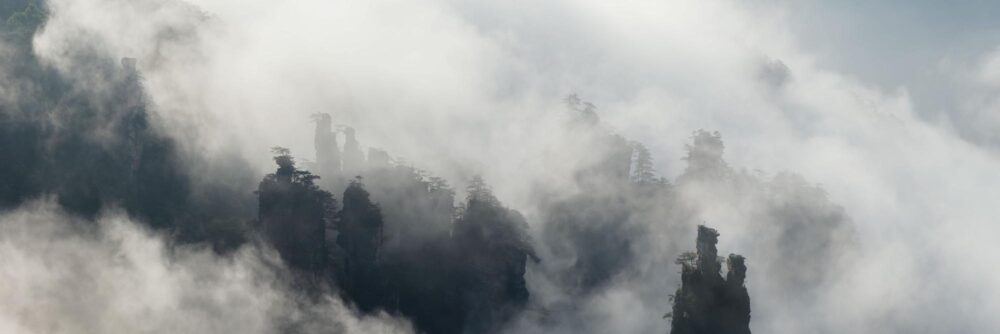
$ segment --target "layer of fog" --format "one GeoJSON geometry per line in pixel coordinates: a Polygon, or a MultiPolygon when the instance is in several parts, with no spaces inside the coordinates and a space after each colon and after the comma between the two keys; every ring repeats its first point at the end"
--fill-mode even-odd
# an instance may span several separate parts
{"type": "MultiPolygon", "coordinates": [[[[985,84],[981,76],[986,64],[993,60],[1000,40],[1000,24],[994,19],[1000,12],[998,3],[978,1],[954,3],[928,1],[919,2],[888,0],[884,1],[777,1],[777,9],[783,12],[798,44],[815,56],[817,63],[873,84],[885,90],[905,89],[910,92],[915,112],[924,120],[950,129],[955,135],[998,152],[1000,148],[1000,121],[995,105],[988,105],[996,85],[985,84]]],[[[756,1],[761,6],[772,5],[775,1],[756,1]]]]}
{"type": "MultiPolygon", "coordinates": [[[[729,164],[770,175],[788,169],[824,186],[833,201],[842,204],[857,226],[862,251],[856,259],[828,268],[843,278],[822,288],[824,297],[804,315],[782,315],[757,308],[751,327],[757,332],[800,332],[820,322],[827,328],[853,332],[987,332],[1000,326],[993,314],[1000,310],[1000,273],[976,257],[1000,252],[992,237],[1000,234],[995,191],[1000,185],[1000,158],[914,116],[910,95],[903,89],[887,92],[821,67],[797,45],[781,14],[728,1],[684,1],[657,3],[586,1],[456,3],[452,2],[258,1],[172,1],[78,0],[52,2],[53,18],[34,42],[41,56],[68,74],[76,73],[76,51],[97,49],[110,57],[136,56],[150,95],[171,133],[187,138],[190,149],[209,152],[237,146],[262,172],[271,168],[266,149],[275,145],[290,146],[297,155],[311,157],[310,113],[331,111],[336,122],[356,126],[364,143],[384,148],[459,185],[471,174],[480,173],[493,184],[499,198],[527,215],[536,231],[540,223],[531,194],[538,184],[573,192],[572,172],[589,154],[569,144],[578,140],[558,126],[566,119],[561,97],[573,91],[594,102],[609,129],[648,144],[658,162],[658,169],[671,178],[683,171],[683,145],[693,129],[718,129],[725,137],[729,164]]],[[[637,287],[624,284],[589,302],[595,304],[584,313],[612,327],[651,329],[666,322],[648,315],[665,313],[640,300],[637,287]]],[[[754,251],[746,247],[755,236],[744,216],[722,209],[705,209],[700,218],[723,232],[719,250],[748,254],[750,294],[756,308],[776,298],[755,287],[755,281],[769,279],[754,267],[754,251]]],[[[692,235],[668,235],[660,242],[691,246],[692,235]]],[[[535,281],[533,293],[545,295],[543,282],[535,281]]]]}
{"type": "Polygon", "coordinates": [[[169,246],[164,237],[150,232],[121,214],[110,212],[93,224],[62,213],[52,201],[37,201],[0,216],[0,300],[0,331],[8,333],[199,333],[237,332],[244,333],[272,333],[288,330],[305,333],[410,333],[409,322],[382,315],[360,316],[335,297],[322,295],[312,299],[295,292],[286,284],[287,275],[273,250],[246,246],[228,256],[220,257],[209,249],[169,246]]]}

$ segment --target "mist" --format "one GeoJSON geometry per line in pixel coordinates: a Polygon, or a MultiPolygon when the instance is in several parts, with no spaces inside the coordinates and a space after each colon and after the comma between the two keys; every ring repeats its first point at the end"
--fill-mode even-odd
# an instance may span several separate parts
{"type": "MultiPolygon", "coordinates": [[[[350,211],[345,190],[356,182],[366,189],[361,210],[378,207],[386,241],[381,253],[403,278],[429,253],[461,268],[462,259],[443,254],[474,254],[475,242],[450,241],[478,220],[513,225],[500,246],[528,295],[509,304],[461,304],[463,309],[501,309],[456,327],[462,332],[557,333],[669,333],[675,292],[682,284],[682,255],[695,249],[698,224],[718,229],[718,252],[745,255],[751,331],[761,333],[838,332],[883,333],[993,332],[1000,328],[1000,271],[987,263],[998,252],[1000,163],[997,147],[997,28],[978,19],[923,26],[943,9],[923,4],[885,4],[908,12],[900,27],[882,23],[889,8],[776,1],[548,2],[368,1],[51,0],[37,3],[45,14],[35,30],[16,30],[10,18],[0,49],[0,152],[4,152],[0,225],[0,320],[12,332],[420,332],[438,325],[433,316],[412,311],[402,301],[367,303],[334,278],[333,269],[302,269],[262,226],[294,217],[263,212],[264,180],[281,180],[281,163],[270,148],[286,147],[298,170],[312,171],[305,193],[328,191],[333,202],[316,203],[350,211]],[[347,126],[363,153],[357,169],[348,170],[347,126]],[[333,145],[319,139],[318,113],[331,117],[333,145]],[[321,154],[332,147],[345,153],[334,172],[321,154]],[[879,46],[881,37],[905,48],[931,51],[906,53],[879,46]],[[961,44],[941,37],[944,30],[961,36],[961,44]],[[477,202],[491,203],[488,211],[474,211],[477,202]],[[384,164],[370,152],[386,153],[384,164]]],[[[344,243],[329,225],[349,219],[342,211],[327,218],[326,252],[344,243]]],[[[13,1],[3,7],[5,17],[35,1],[13,1]]],[[[386,278],[388,287],[424,281],[386,278]]]]}
{"type": "Polygon", "coordinates": [[[174,332],[205,333],[236,331],[251,333],[272,333],[291,329],[306,332],[348,332],[409,333],[413,331],[406,319],[396,319],[383,315],[361,316],[332,296],[323,296],[314,301],[294,291],[285,283],[287,274],[272,250],[247,247],[221,258],[205,247],[170,247],[164,237],[137,224],[119,212],[109,211],[94,224],[85,224],[61,211],[50,200],[25,204],[22,208],[4,214],[0,256],[4,261],[2,273],[4,284],[0,292],[4,301],[0,313],[5,333],[170,333],[174,332]]]}

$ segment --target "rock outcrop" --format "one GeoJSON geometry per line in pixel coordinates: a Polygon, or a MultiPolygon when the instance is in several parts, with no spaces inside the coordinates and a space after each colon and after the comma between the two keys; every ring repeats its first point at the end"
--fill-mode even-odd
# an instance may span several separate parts
{"type": "Polygon", "coordinates": [[[696,253],[685,253],[677,261],[682,267],[682,285],[675,294],[672,316],[672,334],[749,334],[750,307],[748,291],[744,285],[746,274],[745,260],[741,255],[730,254],[727,260],[728,273],[724,279],[721,274],[721,259],[717,255],[717,245],[719,233],[715,230],[702,225],[698,227],[696,253]]]}

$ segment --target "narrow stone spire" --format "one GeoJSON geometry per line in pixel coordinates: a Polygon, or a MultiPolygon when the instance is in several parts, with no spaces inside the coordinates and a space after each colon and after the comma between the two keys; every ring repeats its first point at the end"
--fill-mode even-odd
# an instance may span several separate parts
{"type": "Polygon", "coordinates": [[[721,266],[717,253],[716,245],[720,234],[715,230],[702,225],[698,227],[696,254],[686,253],[676,261],[682,266],[682,286],[675,292],[671,326],[671,334],[749,334],[750,309],[749,296],[744,284],[747,270],[744,257],[734,254],[730,254],[727,261],[728,272],[724,280],[720,274],[721,266]]]}

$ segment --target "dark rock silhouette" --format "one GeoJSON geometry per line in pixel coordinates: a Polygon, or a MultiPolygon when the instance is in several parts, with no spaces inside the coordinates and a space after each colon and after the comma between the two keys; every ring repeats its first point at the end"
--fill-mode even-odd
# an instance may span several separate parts
{"type": "MultiPolygon", "coordinates": [[[[278,251],[284,261],[299,272],[313,274],[314,282],[332,282],[343,298],[363,312],[387,311],[409,317],[420,331],[430,333],[487,333],[499,331],[525,308],[530,296],[525,276],[528,259],[538,260],[527,232],[527,223],[520,213],[504,207],[481,177],[473,178],[465,201],[457,210],[454,204],[454,193],[443,179],[428,176],[415,168],[394,164],[387,152],[370,148],[367,160],[360,152],[360,145],[353,130],[345,127],[348,141],[341,156],[359,174],[344,188],[340,211],[335,212],[333,197],[313,183],[320,176],[298,169],[287,149],[275,148],[277,171],[265,177],[258,189],[260,232],[278,251]]],[[[347,167],[339,173],[329,162],[338,153],[327,128],[328,116],[320,115],[317,119],[317,153],[324,152],[326,158],[318,158],[317,168],[325,165],[332,178],[344,178],[347,167]]],[[[336,182],[322,184],[337,187],[336,182]]]]}
{"type": "Polygon", "coordinates": [[[649,226],[643,213],[652,205],[663,207],[669,203],[669,186],[665,179],[657,177],[649,151],[642,145],[601,129],[593,104],[583,102],[575,94],[566,98],[572,117],[568,125],[571,130],[579,132],[581,143],[592,155],[591,165],[582,166],[573,177],[581,190],[576,194],[559,198],[561,194],[546,196],[559,199],[543,203],[544,224],[542,228],[542,238],[552,255],[568,263],[567,267],[559,274],[560,288],[573,295],[586,295],[599,290],[627,271],[642,251],[640,246],[649,226]]]}
{"type": "Polygon", "coordinates": [[[294,269],[320,277],[327,270],[326,230],[332,219],[337,206],[330,193],[321,190],[313,183],[316,177],[309,172],[297,169],[289,151],[283,148],[274,148],[275,160],[279,167],[275,173],[267,175],[260,183],[257,193],[259,201],[259,228],[264,236],[275,248],[287,264],[294,269]]]}
{"type": "Polygon", "coordinates": [[[385,277],[381,272],[380,249],[384,241],[383,230],[383,219],[379,207],[372,202],[360,179],[351,182],[343,196],[343,207],[338,216],[336,244],[344,251],[343,263],[338,266],[342,268],[337,281],[344,293],[363,311],[371,311],[386,304],[386,290],[385,277]]]}
{"type": "Polygon", "coordinates": [[[773,252],[755,260],[755,268],[768,274],[768,280],[760,283],[759,288],[785,291],[776,296],[781,299],[780,306],[792,309],[812,303],[817,289],[823,282],[837,279],[839,272],[829,272],[823,269],[838,261],[843,261],[855,249],[856,231],[844,209],[831,201],[822,187],[808,182],[802,176],[786,171],[779,172],[770,177],[731,168],[723,158],[724,144],[720,133],[698,130],[693,133],[686,160],[688,164],[683,174],[678,177],[677,186],[681,193],[710,195],[710,198],[689,202],[696,215],[701,211],[715,211],[718,207],[741,201],[749,203],[739,214],[745,217],[744,224],[757,233],[748,241],[751,249],[764,249],[773,252]]]}
{"type": "Polygon", "coordinates": [[[314,143],[316,155],[316,170],[322,175],[330,177],[340,174],[341,170],[341,156],[336,135],[337,133],[333,131],[332,124],[332,119],[329,114],[322,113],[313,115],[313,118],[316,123],[314,138],[314,143]]]}
{"type": "Polygon", "coordinates": [[[749,296],[744,284],[746,273],[745,260],[741,255],[730,254],[727,260],[728,272],[725,280],[721,275],[721,260],[718,256],[716,246],[719,234],[716,230],[700,225],[698,229],[696,249],[697,253],[685,253],[676,262],[682,266],[682,286],[675,292],[670,334],[749,334],[750,309],[749,296]]]}
{"type": "Polygon", "coordinates": [[[15,207],[31,199],[52,196],[66,211],[91,219],[107,208],[121,208],[134,218],[170,235],[180,244],[208,242],[218,252],[231,250],[246,241],[246,233],[254,216],[254,177],[242,156],[225,154],[217,159],[201,155],[197,148],[182,148],[175,138],[161,131],[162,124],[155,108],[146,96],[140,69],[143,61],[132,58],[114,58],[91,53],[70,55],[87,64],[76,69],[80,75],[61,75],[58,70],[39,60],[33,51],[32,38],[48,18],[48,4],[35,0],[18,0],[0,5],[3,18],[0,40],[6,47],[0,58],[5,93],[0,103],[0,209],[15,207]]]}
{"type": "Polygon", "coordinates": [[[343,132],[345,136],[345,142],[342,156],[343,160],[342,165],[344,173],[349,177],[357,176],[363,171],[366,164],[366,160],[364,154],[356,137],[356,133],[354,128],[348,126],[343,128],[343,132]]]}
{"type": "Polygon", "coordinates": [[[527,224],[524,218],[517,212],[503,207],[480,177],[475,177],[467,189],[468,195],[465,206],[455,224],[454,237],[456,245],[462,252],[461,273],[459,286],[465,291],[465,304],[469,311],[468,331],[477,333],[492,332],[511,319],[527,302],[529,294],[524,276],[526,263],[529,258],[538,260],[526,232],[527,224]]]}

